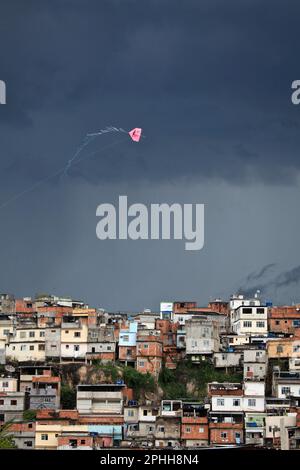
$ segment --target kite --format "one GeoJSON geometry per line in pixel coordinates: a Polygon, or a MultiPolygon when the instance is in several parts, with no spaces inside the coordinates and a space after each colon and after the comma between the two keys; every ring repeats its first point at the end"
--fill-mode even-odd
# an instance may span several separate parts
{"type": "Polygon", "coordinates": [[[142,129],[140,128],[135,128],[130,131],[129,130],[129,134],[132,140],[136,142],[139,142],[140,139],[142,134],[142,129]]]}
{"type": "Polygon", "coordinates": [[[122,128],[112,127],[114,126],[110,126],[95,132],[86,134],[86,135],[74,154],[71,159],[69,159],[65,165],[54,173],[47,176],[39,180],[32,185],[26,189],[18,193],[6,201],[0,204],[0,209],[5,207],[12,202],[16,200],[30,192],[40,185],[56,176],[60,176],[61,179],[68,174],[68,170],[72,167],[70,166],[77,164],[82,160],[98,153],[108,148],[118,144],[124,141],[124,139],[120,139],[109,144],[95,151],[88,154],[80,155],[85,148],[95,139],[99,136],[109,133],[116,132],[129,134],[133,142],[139,142],[142,136],[142,128],[135,128],[130,131],[127,131],[122,128]]]}

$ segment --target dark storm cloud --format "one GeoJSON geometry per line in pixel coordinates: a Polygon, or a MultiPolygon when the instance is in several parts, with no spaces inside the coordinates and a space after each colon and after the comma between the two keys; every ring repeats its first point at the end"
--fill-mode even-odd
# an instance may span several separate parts
{"type": "Polygon", "coordinates": [[[247,296],[252,296],[257,290],[261,291],[265,295],[273,295],[277,290],[281,290],[290,286],[299,284],[300,280],[300,266],[295,267],[284,271],[276,275],[272,278],[268,280],[263,280],[267,272],[276,265],[274,262],[263,267],[257,274],[253,273],[247,276],[247,283],[238,290],[240,292],[247,296]],[[261,282],[256,283],[251,285],[252,281],[261,279],[261,282]]]}
{"type": "Polygon", "coordinates": [[[275,263],[270,263],[264,266],[259,270],[251,273],[247,276],[246,281],[249,282],[260,279],[265,276],[266,273],[277,264],[275,263]]]}
{"type": "Polygon", "coordinates": [[[48,146],[52,131],[57,126],[72,134],[72,140],[65,138],[60,143],[61,152],[70,154],[86,132],[107,124],[127,126],[142,125],[148,138],[140,147],[125,145],[112,150],[110,159],[95,158],[75,169],[73,174],[91,181],[141,179],[151,180],[176,180],[182,176],[199,180],[213,177],[241,183],[259,179],[269,183],[286,183],[295,181],[299,167],[298,149],[300,142],[300,110],[290,102],[290,86],[299,70],[295,45],[298,40],[299,3],[292,1],[283,7],[281,1],[207,1],[189,1],[183,5],[181,1],[93,1],[62,1],[41,2],[29,0],[25,5],[23,1],[6,2],[1,8],[1,73],[8,85],[8,106],[0,108],[1,134],[11,131],[17,135],[25,128],[27,133],[25,155],[20,156],[17,143],[4,138],[2,152],[3,168],[7,168],[7,160],[18,166],[20,175],[27,176],[32,167],[32,179],[40,171],[41,159],[46,172],[62,161],[60,152],[50,153],[48,146]],[[42,146],[39,138],[41,113],[48,116],[49,133],[42,146]]]}
{"type": "Polygon", "coordinates": [[[244,287],[252,296],[256,289],[282,292],[288,286],[296,290],[297,271],[288,274],[298,249],[298,189],[296,185],[300,163],[298,152],[300,144],[300,108],[291,104],[291,82],[300,78],[298,46],[300,5],[298,1],[260,0],[88,0],[15,0],[0,3],[0,78],[7,83],[7,104],[0,107],[0,204],[63,167],[73,155],[86,132],[112,125],[127,128],[143,126],[146,138],[138,145],[126,139],[114,147],[100,150],[123,136],[107,135],[99,139],[86,150],[87,158],[74,165],[66,178],[53,178],[0,211],[1,219],[1,289],[23,295],[45,290],[84,298],[89,302],[111,308],[157,308],[160,300],[176,298],[198,299],[203,304],[218,291],[230,295],[232,284],[241,285],[246,273],[253,273],[244,287]],[[128,194],[132,202],[204,202],[206,206],[206,239],[203,251],[193,254],[182,251],[175,242],[99,243],[95,235],[95,211],[98,203],[116,201],[119,194],[128,194]],[[268,260],[284,263],[286,269],[275,275],[268,260]]]}
{"type": "Polygon", "coordinates": [[[300,266],[296,266],[298,267],[293,268],[282,273],[275,279],[274,284],[276,288],[279,288],[288,286],[292,284],[298,284],[300,281],[300,266]]]}

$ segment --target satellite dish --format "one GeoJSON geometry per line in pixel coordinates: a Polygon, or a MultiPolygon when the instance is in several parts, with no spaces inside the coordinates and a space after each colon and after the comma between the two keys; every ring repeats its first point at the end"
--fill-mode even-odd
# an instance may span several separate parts
{"type": "Polygon", "coordinates": [[[6,371],[9,372],[15,372],[15,367],[14,367],[10,365],[6,365],[5,368],[6,371]]]}

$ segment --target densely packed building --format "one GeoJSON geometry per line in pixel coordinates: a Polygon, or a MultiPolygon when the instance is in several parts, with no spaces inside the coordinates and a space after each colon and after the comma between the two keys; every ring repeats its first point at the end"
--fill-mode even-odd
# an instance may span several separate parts
{"type": "Polygon", "coordinates": [[[162,302],[158,313],[147,310],[139,313],[110,313],[102,309],[91,308],[82,301],[46,295],[17,299],[7,294],[0,295],[0,426],[6,425],[14,446],[21,449],[97,449],[111,447],[173,447],[258,446],[292,449],[300,449],[300,305],[275,307],[271,302],[262,303],[257,292],[252,299],[241,295],[234,295],[227,301],[215,300],[206,307],[199,307],[196,302],[162,302]],[[174,396],[171,400],[165,397],[160,386],[160,376],[166,370],[174,372],[180,363],[190,363],[201,379],[204,364],[208,364],[216,372],[221,371],[227,380],[207,380],[205,395],[174,396]],[[147,392],[140,385],[139,392],[119,374],[111,373],[115,365],[117,371],[130,368],[143,376],[152,377],[156,388],[147,392]],[[75,393],[75,403],[71,406],[62,401],[62,395],[67,383],[75,393]],[[103,367],[106,372],[100,379],[94,378],[96,369],[103,367]],[[72,381],[72,369],[80,373],[77,382],[72,381]],[[241,380],[230,380],[238,372],[241,380]]]}

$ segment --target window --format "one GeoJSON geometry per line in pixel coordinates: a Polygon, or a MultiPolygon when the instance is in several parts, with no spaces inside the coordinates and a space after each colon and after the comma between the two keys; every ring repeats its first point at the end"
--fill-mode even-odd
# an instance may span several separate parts
{"type": "Polygon", "coordinates": [[[43,344],[39,344],[38,347],[39,352],[40,351],[44,351],[45,349],[45,345],[43,344]]]}
{"type": "Polygon", "coordinates": [[[111,346],[107,346],[107,351],[111,351],[111,346]]]}
{"type": "Polygon", "coordinates": [[[252,321],[243,321],[243,327],[247,328],[251,328],[252,326],[252,321]]]}
{"type": "Polygon", "coordinates": [[[4,405],[4,399],[0,399],[0,405],[4,405]]]}
{"type": "Polygon", "coordinates": [[[256,399],[248,399],[248,406],[253,407],[257,406],[256,405],[256,399]]]}
{"type": "Polygon", "coordinates": [[[128,410],[128,415],[129,417],[133,417],[134,415],[134,410],[128,410]]]}
{"type": "Polygon", "coordinates": [[[252,314],[252,308],[243,308],[242,310],[244,314],[252,314]]]}
{"type": "Polygon", "coordinates": [[[148,410],[143,410],[143,416],[147,416],[148,414],[148,410]]]}
{"type": "Polygon", "coordinates": [[[148,344],[145,344],[143,345],[144,349],[148,349],[148,344]]]}
{"type": "Polygon", "coordinates": [[[277,353],[282,353],[283,351],[283,346],[282,345],[278,345],[277,348],[277,353]]]}
{"type": "Polygon", "coordinates": [[[29,350],[32,350],[30,351],[34,350],[34,345],[30,345],[29,350]]]}
{"type": "Polygon", "coordinates": [[[51,401],[51,397],[45,397],[45,403],[50,403],[51,401]]]}
{"type": "Polygon", "coordinates": [[[226,439],[227,437],[227,432],[221,432],[221,437],[222,439],[226,439]]]}
{"type": "Polygon", "coordinates": [[[26,446],[28,447],[32,447],[32,441],[25,441],[26,446]]]}
{"type": "Polygon", "coordinates": [[[69,345],[67,343],[66,348],[67,349],[69,349],[69,345]]]}
{"type": "Polygon", "coordinates": [[[20,347],[20,351],[25,351],[27,348],[27,346],[25,345],[21,345],[20,347]]]}
{"type": "Polygon", "coordinates": [[[68,334],[69,334],[69,330],[66,330],[65,333],[68,334]]]}
{"type": "Polygon", "coordinates": [[[122,335],[122,340],[127,342],[128,340],[129,342],[129,335],[122,335]]]}
{"type": "Polygon", "coordinates": [[[29,337],[32,338],[36,337],[35,336],[35,331],[30,331],[29,333],[29,337]]]}
{"type": "Polygon", "coordinates": [[[240,399],[233,399],[233,406],[240,406],[240,399]]]}
{"type": "Polygon", "coordinates": [[[26,338],[26,332],[22,331],[20,333],[20,338],[26,338]]]}
{"type": "Polygon", "coordinates": [[[185,430],[186,433],[190,433],[191,432],[191,428],[190,427],[186,427],[185,430]]]}
{"type": "Polygon", "coordinates": [[[139,361],[139,365],[140,367],[144,367],[145,366],[145,362],[143,361],[139,361]]]}
{"type": "Polygon", "coordinates": [[[3,329],[3,335],[9,335],[10,334],[10,330],[8,329],[3,329]]]}
{"type": "Polygon", "coordinates": [[[74,345],[74,351],[79,351],[80,350],[80,346],[78,345],[74,345]]]}
{"type": "Polygon", "coordinates": [[[293,320],[293,326],[298,327],[300,327],[300,320],[293,320]]]}
{"type": "Polygon", "coordinates": [[[9,383],[7,382],[3,382],[2,385],[3,388],[8,388],[9,387],[9,383]]]}
{"type": "Polygon", "coordinates": [[[41,337],[45,337],[45,331],[40,331],[39,337],[40,336],[41,337]]]}
{"type": "Polygon", "coordinates": [[[257,321],[256,323],[256,327],[259,328],[264,328],[265,326],[265,322],[263,321],[257,321]]]}
{"type": "Polygon", "coordinates": [[[284,386],[282,387],[281,388],[281,392],[283,395],[287,395],[290,394],[290,387],[284,386]]]}
{"type": "Polygon", "coordinates": [[[85,445],[86,441],[83,439],[79,442],[83,445],[85,445]]]}
{"type": "Polygon", "coordinates": [[[217,406],[224,406],[224,399],[217,399],[217,406]]]}
{"type": "MultiPolygon", "coordinates": [[[[158,432],[163,432],[161,433],[165,432],[165,427],[163,426],[159,426],[158,430],[160,431],[158,432]]],[[[188,432],[190,431],[185,431],[188,432]]],[[[188,429],[187,427],[186,429],[188,429]]]]}
{"type": "Polygon", "coordinates": [[[81,337],[81,332],[74,332],[74,337],[81,337]]]}
{"type": "Polygon", "coordinates": [[[12,406],[16,406],[17,404],[17,400],[13,399],[10,401],[10,403],[12,406]]]}
{"type": "Polygon", "coordinates": [[[278,320],[276,320],[275,323],[276,325],[280,325],[280,321],[278,320]]]}
{"type": "Polygon", "coordinates": [[[259,314],[264,314],[265,312],[264,308],[259,307],[256,309],[256,313],[259,314]]]}
{"type": "Polygon", "coordinates": [[[199,433],[204,433],[204,428],[202,427],[199,428],[199,433]]]}
{"type": "Polygon", "coordinates": [[[48,440],[48,434],[41,434],[41,440],[48,440]]]}

